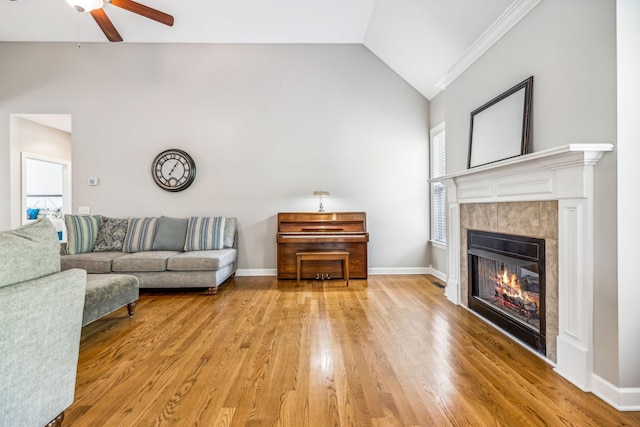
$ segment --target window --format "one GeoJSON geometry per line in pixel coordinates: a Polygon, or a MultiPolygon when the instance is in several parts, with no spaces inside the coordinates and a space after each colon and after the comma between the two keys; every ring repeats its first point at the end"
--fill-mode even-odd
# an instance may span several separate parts
{"type": "Polygon", "coordinates": [[[64,165],[36,159],[32,158],[26,158],[26,198],[27,208],[39,208],[44,211],[61,212],[63,203],[63,175],[64,165]]]}
{"type": "Polygon", "coordinates": [[[434,179],[444,176],[446,172],[446,144],[445,123],[443,122],[432,128],[430,133],[431,149],[431,241],[445,245],[446,243],[446,189],[443,183],[434,179]]]}
{"type": "Polygon", "coordinates": [[[22,223],[26,224],[27,219],[36,219],[30,215],[41,216],[46,216],[51,219],[61,219],[65,213],[71,213],[71,162],[67,160],[49,157],[33,153],[21,152],[22,162],[21,172],[22,188],[22,223]]]}

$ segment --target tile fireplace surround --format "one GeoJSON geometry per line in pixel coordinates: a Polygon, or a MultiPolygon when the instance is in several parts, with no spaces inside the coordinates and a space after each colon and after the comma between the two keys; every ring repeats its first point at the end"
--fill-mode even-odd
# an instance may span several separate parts
{"type": "Polygon", "coordinates": [[[551,300],[552,338],[548,360],[556,364],[555,371],[583,390],[589,391],[593,368],[593,168],[605,152],[613,150],[613,144],[572,144],[564,146],[513,158],[447,175],[442,180],[447,188],[448,217],[447,240],[448,275],[445,295],[452,303],[466,305],[467,299],[466,230],[482,223],[481,229],[523,235],[537,235],[552,243],[552,264],[554,275],[548,274],[547,289],[552,288],[551,300]],[[526,210],[526,215],[513,213],[526,210]]]}
{"type": "Polygon", "coordinates": [[[546,345],[546,357],[553,362],[557,362],[556,351],[556,341],[558,333],[558,289],[557,285],[558,271],[558,216],[558,201],[527,201],[525,202],[476,203],[460,204],[460,303],[468,308],[468,295],[469,291],[467,256],[467,230],[474,230],[545,239],[545,291],[546,345]]]}

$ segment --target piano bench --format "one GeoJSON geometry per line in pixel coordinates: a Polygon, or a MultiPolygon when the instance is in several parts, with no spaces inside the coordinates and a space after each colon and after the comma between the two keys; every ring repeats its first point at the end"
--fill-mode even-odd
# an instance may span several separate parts
{"type": "Polygon", "coordinates": [[[296,252],[296,258],[297,286],[300,286],[302,261],[322,261],[320,260],[338,261],[342,261],[342,272],[347,288],[349,285],[349,251],[305,251],[303,252],[296,252]]]}

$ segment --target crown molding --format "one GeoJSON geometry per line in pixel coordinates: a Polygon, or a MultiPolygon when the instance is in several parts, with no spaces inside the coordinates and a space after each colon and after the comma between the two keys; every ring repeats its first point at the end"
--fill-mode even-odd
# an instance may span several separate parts
{"type": "Polygon", "coordinates": [[[465,71],[469,67],[514,26],[530,12],[541,0],[516,0],[498,18],[472,45],[465,53],[433,86],[443,90],[465,71]]]}

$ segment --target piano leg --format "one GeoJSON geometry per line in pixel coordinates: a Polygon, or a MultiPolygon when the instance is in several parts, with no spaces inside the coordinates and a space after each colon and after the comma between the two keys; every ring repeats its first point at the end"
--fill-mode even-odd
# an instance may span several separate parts
{"type": "Polygon", "coordinates": [[[347,255],[342,259],[343,269],[343,276],[346,283],[346,287],[350,286],[349,285],[349,256],[347,252],[347,255]]]}

